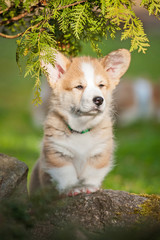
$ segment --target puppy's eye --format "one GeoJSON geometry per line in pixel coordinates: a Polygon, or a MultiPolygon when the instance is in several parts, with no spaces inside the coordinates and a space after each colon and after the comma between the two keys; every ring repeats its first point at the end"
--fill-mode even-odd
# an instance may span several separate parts
{"type": "Polygon", "coordinates": [[[102,88],[106,85],[103,84],[99,84],[99,88],[102,88]]]}
{"type": "Polygon", "coordinates": [[[79,86],[74,87],[80,90],[84,89],[83,88],[83,86],[81,85],[77,85],[79,86]]]}

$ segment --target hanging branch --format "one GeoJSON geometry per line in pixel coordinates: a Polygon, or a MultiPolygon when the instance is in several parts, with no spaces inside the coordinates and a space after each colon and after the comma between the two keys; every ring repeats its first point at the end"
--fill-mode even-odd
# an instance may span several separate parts
{"type": "Polygon", "coordinates": [[[0,32],[0,36],[4,38],[10,39],[14,39],[19,37],[24,33],[19,33],[15,35],[8,35],[1,33],[0,32]]]}
{"type": "MultiPolygon", "coordinates": [[[[8,7],[5,4],[5,0],[1,0],[4,5],[0,12],[0,20],[1,31],[0,36],[5,38],[12,39],[18,38],[17,41],[17,58],[18,66],[21,58],[26,58],[26,71],[25,76],[29,75],[36,79],[35,88],[36,90],[35,103],[37,98],[40,103],[40,80],[39,76],[41,72],[40,60],[45,56],[40,55],[42,51],[46,51],[46,61],[54,63],[52,54],[50,52],[51,47],[66,53],[64,54],[76,56],[80,50],[82,41],[90,42],[91,46],[96,53],[100,56],[100,51],[98,44],[102,37],[107,38],[109,34],[111,38],[115,38],[117,32],[120,31],[121,35],[120,39],[123,40],[130,38],[131,42],[130,51],[138,50],[138,52],[146,52],[149,45],[149,41],[144,31],[143,24],[139,18],[136,15],[133,9],[133,3],[129,0],[108,0],[110,1],[102,0],[98,1],[88,0],[69,0],[57,0],[53,1],[41,0],[35,3],[34,1],[26,0],[25,1],[17,0],[8,7]],[[13,35],[9,35],[5,33],[12,31],[17,33],[13,35]]],[[[160,1],[154,0],[141,0],[141,6],[145,8],[152,14],[159,18],[160,12],[160,1]]]]}

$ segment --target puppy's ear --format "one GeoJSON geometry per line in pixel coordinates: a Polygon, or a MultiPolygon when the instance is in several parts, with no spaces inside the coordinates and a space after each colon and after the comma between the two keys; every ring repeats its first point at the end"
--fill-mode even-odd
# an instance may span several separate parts
{"type": "MultiPolygon", "coordinates": [[[[42,60],[41,59],[41,66],[44,70],[44,72],[48,80],[51,87],[54,87],[54,85],[63,75],[67,70],[71,62],[69,59],[59,52],[54,49],[51,49],[51,50],[53,54],[54,64],[52,63],[46,62],[48,61],[42,60]]],[[[43,52],[42,54],[41,52],[42,58],[43,59],[43,56],[45,60],[45,53],[45,52],[43,52]]]]}
{"type": "Polygon", "coordinates": [[[114,51],[110,53],[106,56],[100,60],[100,61],[108,75],[108,77],[113,88],[118,84],[121,77],[127,70],[129,66],[131,57],[130,52],[126,49],[120,49],[116,51],[114,51]]]}

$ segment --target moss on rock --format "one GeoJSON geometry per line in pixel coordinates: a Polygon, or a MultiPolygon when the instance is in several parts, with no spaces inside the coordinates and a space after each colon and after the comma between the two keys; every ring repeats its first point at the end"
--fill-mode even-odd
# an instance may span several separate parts
{"type": "Polygon", "coordinates": [[[148,217],[154,219],[156,222],[160,222],[160,196],[156,195],[152,194],[154,195],[150,195],[144,194],[146,195],[141,195],[147,199],[142,205],[141,203],[139,210],[138,208],[138,213],[143,216],[146,217],[148,217]]]}

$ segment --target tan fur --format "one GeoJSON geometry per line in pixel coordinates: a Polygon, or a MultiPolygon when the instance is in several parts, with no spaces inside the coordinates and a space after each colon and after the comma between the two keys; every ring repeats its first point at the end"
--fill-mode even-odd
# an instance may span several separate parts
{"type": "Polygon", "coordinates": [[[94,167],[98,169],[103,168],[109,165],[113,154],[114,146],[113,136],[112,127],[112,119],[107,117],[105,118],[103,122],[94,129],[95,135],[96,135],[98,131],[100,134],[100,138],[105,140],[106,142],[106,135],[107,137],[107,145],[104,151],[100,154],[92,158],[90,158],[88,163],[94,167]],[[107,119],[107,118],[108,118],[108,122],[107,119]]]}
{"type": "MultiPolygon", "coordinates": [[[[36,165],[32,173],[30,185],[30,192],[32,193],[37,189],[45,185],[50,183],[51,179],[47,171],[50,169],[60,170],[66,167],[74,166],[77,173],[77,177],[80,181],[84,181],[89,182],[91,181],[83,179],[85,174],[87,179],[87,170],[90,176],[91,172],[90,168],[94,169],[98,171],[105,169],[110,167],[112,161],[112,157],[114,146],[112,128],[112,120],[110,115],[111,101],[111,97],[112,91],[122,75],[127,70],[129,63],[129,54],[127,50],[117,50],[101,60],[94,59],[89,57],[74,58],[70,60],[65,57],[61,54],[57,53],[57,64],[61,64],[63,68],[62,72],[65,70],[65,74],[57,73],[57,71],[61,71],[61,67],[58,66],[54,68],[52,72],[55,73],[56,78],[50,74],[48,78],[50,86],[52,87],[53,93],[51,100],[50,110],[46,119],[44,126],[44,134],[42,151],[41,156],[36,165]],[[94,80],[95,89],[101,89],[96,91],[101,92],[101,93],[107,103],[102,115],[98,118],[98,114],[85,117],[85,112],[81,123],[81,118],[76,112],[81,103],[84,94],[87,87],[87,81],[85,78],[85,74],[82,70],[82,66],[83,62],[89,64],[89,68],[94,69],[94,80]],[[86,159],[84,163],[82,157],[82,166],[77,165],[76,161],[80,161],[76,154],[81,154],[81,149],[78,149],[79,146],[90,151],[85,156],[86,159]],[[82,135],[78,133],[72,133],[70,129],[66,125],[71,123],[79,128],[74,130],[80,131],[91,127],[91,131],[82,135]],[[116,61],[120,61],[121,69],[119,72],[111,70],[120,62],[115,63],[115,57],[117,56],[116,61]],[[79,91],[76,87],[79,85],[83,85],[83,89],[79,91]],[[91,147],[88,141],[92,141],[93,146],[92,152],[90,149],[91,147]],[[101,88],[98,86],[101,84],[105,85],[101,88]],[[77,150],[74,150],[75,146],[77,146],[77,150]],[[82,170],[77,169],[80,167],[82,170]]],[[[42,64],[46,69],[50,69],[51,67],[42,62],[42,64]]],[[[91,106],[94,104],[91,101],[91,106]]],[[[61,180],[59,176],[59,181],[61,180]]]]}

